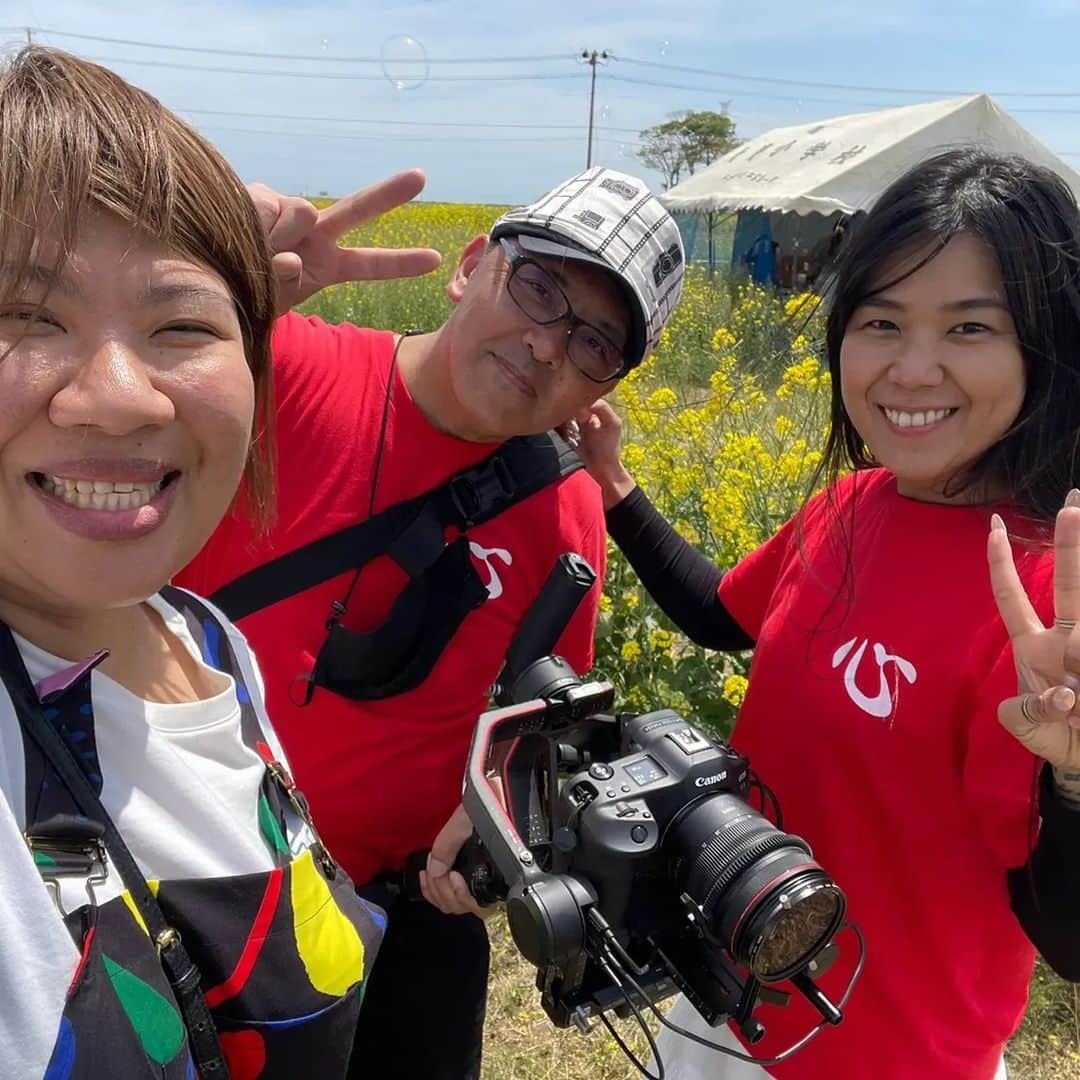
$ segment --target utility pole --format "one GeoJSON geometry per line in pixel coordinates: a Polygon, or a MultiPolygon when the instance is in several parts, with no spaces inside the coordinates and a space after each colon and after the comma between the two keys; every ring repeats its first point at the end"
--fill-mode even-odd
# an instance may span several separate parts
{"type": "Polygon", "coordinates": [[[580,59],[591,66],[591,79],[588,122],[587,160],[587,168],[591,167],[592,161],[592,151],[594,120],[595,90],[598,63],[605,63],[614,57],[607,51],[583,50],[580,59]]]}
{"type": "Polygon", "coordinates": [[[33,45],[32,33],[32,29],[30,27],[26,27],[25,31],[28,45],[33,45]]]}

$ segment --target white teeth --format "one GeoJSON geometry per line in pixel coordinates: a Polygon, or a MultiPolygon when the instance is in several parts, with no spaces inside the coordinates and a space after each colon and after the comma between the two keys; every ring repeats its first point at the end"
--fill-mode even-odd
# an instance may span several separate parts
{"type": "Polygon", "coordinates": [[[954,409],[943,409],[915,412],[908,412],[887,408],[883,408],[884,413],[893,424],[902,428],[915,427],[923,427],[941,421],[955,411],[954,409]]]}
{"type": "Polygon", "coordinates": [[[113,511],[133,509],[149,503],[162,489],[163,482],[145,483],[73,480],[53,475],[43,476],[41,485],[45,491],[69,504],[81,508],[113,511]]]}

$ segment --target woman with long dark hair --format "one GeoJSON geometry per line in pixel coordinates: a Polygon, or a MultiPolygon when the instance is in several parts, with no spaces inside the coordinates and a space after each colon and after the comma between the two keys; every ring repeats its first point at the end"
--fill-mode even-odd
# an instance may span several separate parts
{"type": "MultiPolygon", "coordinates": [[[[1063,976],[1080,981],[1080,497],[1080,222],[1075,198],[1056,175],[1027,161],[976,149],[956,149],[920,164],[893,183],[847,239],[835,271],[827,328],[833,418],[820,477],[828,485],[770,540],[725,574],[689,548],[648,502],[618,461],[619,420],[601,403],[581,419],[581,452],[604,492],[609,530],[664,611],[698,643],[717,649],[755,648],[749,687],[732,739],[778,796],[787,829],[806,838],[848,895],[850,915],[866,932],[866,968],[841,1024],[768,1073],[663,1032],[660,1043],[669,1079],[758,1077],[986,1080],[1004,1074],[1003,1049],[1022,1019],[1036,947],[1063,976]]],[[[770,1034],[751,1054],[767,1061],[810,1028],[816,1019],[797,994],[789,1006],[762,1005],[760,1016],[770,1034]]],[[[705,1029],[685,1002],[672,1015],[695,1032],[738,1048],[732,1033],[705,1029]]],[[[845,950],[820,982],[835,993],[850,977],[854,950],[845,950]]]]}

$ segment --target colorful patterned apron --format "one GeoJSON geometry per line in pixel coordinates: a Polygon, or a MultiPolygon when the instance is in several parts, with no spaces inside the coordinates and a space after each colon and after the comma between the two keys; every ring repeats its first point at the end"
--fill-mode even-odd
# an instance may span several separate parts
{"type": "MultiPolygon", "coordinates": [[[[313,844],[294,859],[286,837],[310,822],[304,800],[263,740],[261,727],[229,638],[213,613],[189,594],[170,588],[162,596],[183,614],[207,664],[234,677],[240,703],[242,739],[268,763],[257,813],[262,835],[277,865],[272,871],[225,878],[149,882],[167,921],[177,930],[202,975],[202,985],[233,1080],[345,1077],[364,987],[386,924],[383,911],[358,899],[348,878],[326,853],[312,828],[313,844]]],[[[27,838],[46,883],[68,874],[84,878],[89,902],[64,916],[81,957],[70,987],[45,1080],[98,1080],[102,1078],[196,1080],[185,1029],[145,924],[127,891],[98,906],[93,895],[95,880],[112,871],[93,824],[80,816],[54,770],[24,733],[27,838]]],[[[105,655],[100,655],[37,686],[46,714],[74,750],[99,794],[102,783],[95,748],[90,672],[105,655]]]]}

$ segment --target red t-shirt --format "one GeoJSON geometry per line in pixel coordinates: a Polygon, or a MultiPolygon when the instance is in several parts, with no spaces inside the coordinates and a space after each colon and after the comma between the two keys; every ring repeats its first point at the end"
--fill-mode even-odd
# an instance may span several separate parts
{"type": "MultiPolygon", "coordinates": [[[[1035,952],[1010,909],[1006,871],[1025,863],[1032,840],[1031,795],[1037,762],[996,720],[998,702],[1018,692],[1010,647],[991,593],[986,558],[989,510],[928,504],[900,497],[891,474],[876,469],[847,478],[834,489],[839,512],[850,526],[851,580],[845,580],[845,547],[824,497],[808,506],[802,538],[792,522],[727,574],[718,590],[723,603],[756,642],[750,685],[732,740],[779,798],[786,830],[803,836],[848,897],[848,916],[862,927],[867,941],[866,967],[838,1029],[827,1028],[789,1063],[769,1070],[776,1077],[822,1080],[873,1076],[875,1080],[990,1080],[1025,1007],[1035,952]]],[[[763,1059],[783,1050],[819,1018],[800,996],[787,1008],[765,1005],[758,1013],[770,1032],[751,1052],[763,1059]]],[[[1052,555],[1043,548],[1013,546],[1018,570],[1038,611],[1046,618],[1052,609],[1052,555]]],[[[842,958],[820,981],[835,1001],[854,967],[854,937],[844,932],[842,958]]]]}
{"type": "MultiPolygon", "coordinates": [[[[514,633],[561,553],[580,553],[603,576],[606,538],[599,488],[580,470],[470,531],[471,555],[490,598],[470,613],[424,683],[414,691],[379,701],[355,702],[321,689],[305,707],[297,677],[308,674],[326,637],[325,623],[333,601],[343,599],[351,571],[239,621],[261,664],[269,712],[325,842],[356,882],[364,883],[383,870],[399,868],[409,852],[428,846],[460,801],[465,762],[472,733],[514,633]]],[[[395,335],[289,314],[276,323],[273,344],[277,429],[278,517],[270,532],[259,537],[240,515],[230,514],[176,583],[207,596],[250,569],[367,517],[395,335]]],[[[463,441],[436,430],[420,412],[399,374],[395,375],[375,503],[376,512],[430,489],[488,456],[496,446],[463,441]]],[[[383,556],[366,567],[354,591],[345,625],[368,630],[380,624],[407,579],[396,565],[383,556]]],[[[581,673],[591,667],[593,633],[600,592],[599,582],[584,599],[556,650],[581,673]]]]}

